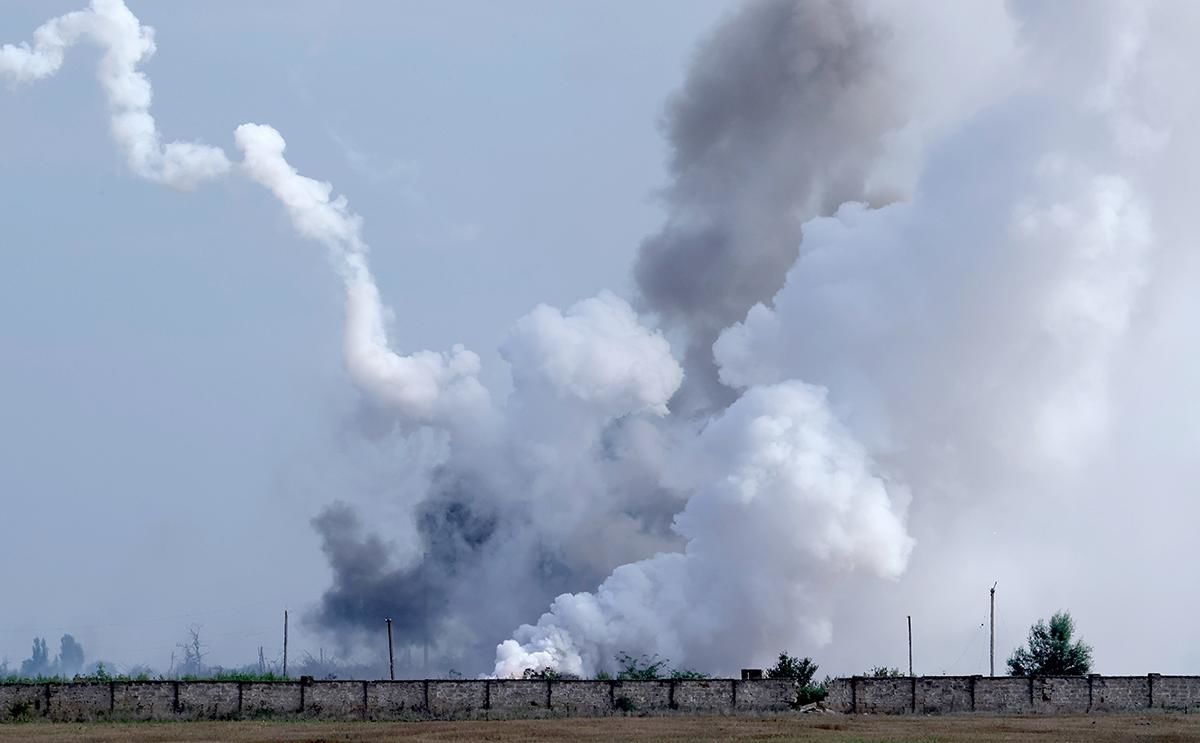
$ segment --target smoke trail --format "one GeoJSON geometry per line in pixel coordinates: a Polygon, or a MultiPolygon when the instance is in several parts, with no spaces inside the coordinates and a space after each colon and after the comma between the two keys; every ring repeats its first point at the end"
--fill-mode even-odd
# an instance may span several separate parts
{"type": "Polygon", "coordinates": [[[152,96],[150,83],[137,67],[155,53],[154,29],[142,26],[121,0],[93,0],[89,9],[70,13],[51,20],[35,31],[33,47],[26,43],[0,46],[0,76],[17,83],[27,83],[54,75],[62,66],[66,50],[86,38],[102,48],[104,53],[98,69],[98,78],[107,96],[111,114],[111,130],[118,147],[124,152],[130,170],[140,177],[183,190],[191,189],[203,181],[224,175],[231,167],[225,153],[218,148],[191,142],[171,142],[163,144],[154,119],[149,112],[152,96]]]}
{"type": "Polygon", "coordinates": [[[242,169],[249,177],[270,190],[285,207],[298,233],[326,245],[347,289],[345,355],[347,368],[362,390],[404,418],[417,422],[429,422],[443,415],[453,415],[466,410],[474,412],[488,404],[486,391],[478,382],[479,356],[457,345],[448,355],[425,350],[408,356],[397,355],[388,345],[383,304],[366,259],[367,247],[361,237],[361,217],[350,212],[345,197],[331,198],[332,186],[300,175],[284,158],[285,140],[274,128],[257,124],[242,124],[235,132],[235,142],[244,155],[242,169]]]}

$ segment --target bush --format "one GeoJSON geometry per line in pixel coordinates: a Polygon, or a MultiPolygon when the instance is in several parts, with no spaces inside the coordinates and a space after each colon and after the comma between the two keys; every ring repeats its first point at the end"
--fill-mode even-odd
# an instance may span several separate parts
{"type": "Polygon", "coordinates": [[[767,677],[773,679],[790,679],[795,681],[801,686],[806,686],[810,684],[819,667],[810,657],[799,658],[781,651],[776,665],[766,670],[767,677]]]}
{"type": "Polygon", "coordinates": [[[810,657],[798,658],[781,651],[777,663],[766,671],[767,677],[773,679],[788,679],[794,681],[797,687],[797,694],[794,704],[796,706],[822,701],[828,694],[829,677],[819,684],[813,684],[813,679],[819,667],[810,657]]]}
{"type": "Polygon", "coordinates": [[[700,680],[713,678],[710,674],[690,669],[673,669],[670,673],[671,680],[700,680]]]}
{"type": "Polygon", "coordinates": [[[529,680],[545,680],[549,681],[560,680],[576,680],[580,678],[578,675],[559,671],[549,667],[545,667],[541,669],[526,669],[523,674],[523,678],[529,680]]]}
{"type": "Polygon", "coordinates": [[[902,673],[898,668],[881,666],[874,666],[862,676],[881,678],[903,677],[902,673]]]}
{"type": "Polygon", "coordinates": [[[657,680],[663,678],[667,671],[669,660],[660,658],[657,654],[650,656],[643,655],[635,656],[625,652],[619,652],[615,657],[618,667],[617,679],[637,681],[657,680]]]}

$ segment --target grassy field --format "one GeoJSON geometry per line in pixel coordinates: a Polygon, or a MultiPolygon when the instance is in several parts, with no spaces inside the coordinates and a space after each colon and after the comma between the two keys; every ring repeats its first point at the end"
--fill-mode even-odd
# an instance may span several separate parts
{"type": "Polygon", "coordinates": [[[386,740],[421,741],[613,741],[814,741],[872,743],[990,743],[1026,741],[1068,741],[1082,743],[1149,741],[1157,743],[1200,741],[1200,716],[1151,716],[933,717],[871,717],[813,716],[767,719],[707,717],[613,718],[486,722],[375,723],[261,722],[206,722],[118,724],[100,723],[75,725],[40,723],[0,725],[0,743],[31,741],[35,743],[74,743],[82,741],[152,743],[171,741],[199,741],[327,743],[386,740]]]}

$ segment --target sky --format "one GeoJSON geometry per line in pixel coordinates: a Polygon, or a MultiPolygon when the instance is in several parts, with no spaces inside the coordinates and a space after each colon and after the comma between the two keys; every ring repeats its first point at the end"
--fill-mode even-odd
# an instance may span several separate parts
{"type": "MultiPolygon", "coordinates": [[[[12,591],[0,614],[0,657],[27,658],[32,637],[72,632],[91,656],[164,667],[190,624],[201,624],[216,663],[251,662],[259,645],[279,645],[284,607],[309,608],[329,580],[310,519],[330,500],[356,497],[388,464],[350,431],[356,403],[339,358],[341,298],[320,250],[298,241],[267,196],[243,182],[186,195],[156,189],[128,174],[109,140],[103,95],[94,79],[95,49],[74,48],[60,74],[45,84],[4,88],[0,126],[5,269],[0,274],[4,430],[0,450],[4,552],[31,558],[3,561],[0,575],[12,591]]],[[[346,13],[326,2],[129,4],[156,31],[159,50],[145,68],[155,85],[154,111],[166,135],[230,145],[233,126],[258,119],[280,125],[297,166],[336,184],[365,218],[381,289],[396,314],[395,333],[414,348],[464,343],[479,350],[498,384],[508,384],[494,348],[513,320],[544,301],[560,304],[626,285],[638,242],[660,218],[654,195],[663,182],[665,147],[657,128],[665,94],[679,84],[696,40],[726,9],[720,1],[568,6],[534,1],[501,10],[492,3],[357,3],[346,13]]],[[[0,11],[0,38],[16,43],[52,16],[77,9],[79,2],[17,1],[0,11]]],[[[318,652],[321,640],[293,622],[291,646],[318,652]]]]}
{"type": "MultiPolygon", "coordinates": [[[[95,45],[70,47],[59,71],[24,85],[0,76],[0,345],[0,582],[0,658],[19,664],[35,636],[75,635],[91,659],[164,668],[191,625],[200,627],[213,663],[232,666],[279,655],[283,609],[291,611],[291,650],[378,660],[385,612],[397,611],[406,643],[420,633],[411,597],[435,575],[434,670],[513,675],[541,666],[593,674],[617,651],[654,653],[717,674],[768,663],[780,649],[813,656],[831,674],[907,664],[906,618],[912,616],[916,673],[987,673],[988,589],[997,584],[996,670],[1036,619],[1069,608],[1104,674],[1193,673],[1200,664],[1192,554],[1197,464],[1195,219],[1187,196],[1200,154],[1189,128],[1200,108],[1190,81],[1199,13],[1186,3],[939,3],[663,0],[649,3],[127,2],[158,46],[140,68],[154,85],[152,112],[163,138],[219,146],[233,165],[193,190],[164,188],[114,144],[95,45]]],[[[0,11],[0,44],[21,42],[76,2],[10,0],[0,11]]]]}

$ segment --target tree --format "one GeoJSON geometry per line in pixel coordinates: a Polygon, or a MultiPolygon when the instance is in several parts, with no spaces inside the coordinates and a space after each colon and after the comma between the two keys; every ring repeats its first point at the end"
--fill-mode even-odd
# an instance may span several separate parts
{"type": "Polygon", "coordinates": [[[60,641],[60,651],[57,661],[57,669],[59,674],[65,677],[71,677],[79,673],[84,664],[85,657],[82,645],[69,634],[64,634],[60,641]]]}
{"type": "Polygon", "coordinates": [[[34,638],[30,658],[22,662],[20,674],[24,677],[34,677],[48,675],[51,671],[51,664],[49,660],[47,644],[43,638],[34,638]]]}
{"type": "Polygon", "coordinates": [[[181,651],[183,658],[182,662],[176,667],[174,663],[174,654],[172,654],[172,671],[179,676],[203,676],[208,670],[204,663],[205,649],[200,637],[200,627],[196,625],[191,625],[188,630],[189,637],[187,641],[177,644],[177,648],[181,651]]]}
{"type": "Polygon", "coordinates": [[[862,675],[867,677],[886,678],[901,677],[902,673],[898,668],[881,666],[875,666],[862,675]]]}
{"type": "Polygon", "coordinates": [[[1090,672],[1092,660],[1092,648],[1081,640],[1072,641],[1075,630],[1074,620],[1067,611],[1057,611],[1051,618],[1049,624],[1041,619],[1031,627],[1028,638],[1027,647],[1018,647],[1007,661],[1010,675],[1017,676],[1046,675],[1085,675],[1090,672]]]}
{"type": "Polygon", "coordinates": [[[664,677],[668,672],[669,659],[660,658],[657,654],[650,656],[643,655],[635,656],[623,651],[616,654],[616,659],[618,667],[617,679],[639,681],[656,680],[664,677]]]}
{"type": "Polygon", "coordinates": [[[773,679],[790,679],[795,681],[802,687],[810,685],[819,667],[808,657],[800,658],[792,656],[785,652],[780,652],[776,665],[766,670],[767,677],[773,679]]]}
{"type": "Polygon", "coordinates": [[[790,655],[786,652],[780,652],[776,665],[766,670],[767,677],[773,679],[789,679],[795,682],[797,690],[797,695],[794,705],[798,706],[823,700],[828,692],[829,678],[818,684],[812,683],[819,666],[808,657],[800,658],[790,655]]]}

